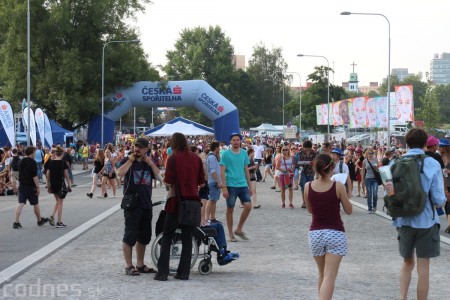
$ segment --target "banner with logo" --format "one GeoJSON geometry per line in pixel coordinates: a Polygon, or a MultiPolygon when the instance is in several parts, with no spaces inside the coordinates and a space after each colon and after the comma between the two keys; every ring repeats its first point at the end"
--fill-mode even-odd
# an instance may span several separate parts
{"type": "Polygon", "coordinates": [[[30,136],[32,144],[36,146],[36,125],[33,110],[30,108],[29,110],[27,106],[23,111],[23,115],[22,120],[26,127],[28,128],[28,110],[30,113],[29,117],[30,119],[30,127],[29,125],[30,131],[30,136]]]}
{"type": "Polygon", "coordinates": [[[53,144],[53,139],[51,125],[49,121],[48,117],[44,112],[44,135],[45,139],[49,145],[50,148],[53,144]]]}
{"type": "Polygon", "coordinates": [[[44,113],[41,108],[37,108],[35,112],[35,120],[37,125],[37,129],[39,134],[42,145],[45,145],[45,141],[44,126],[45,128],[44,122],[45,124],[44,117],[44,113]]]}
{"type": "Polygon", "coordinates": [[[0,120],[3,127],[11,145],[12,146],[16,145],[15,144],[15,128],[13,112],[11,106],[9,102],[5,100],[1,100],[3,101],[0,101],[0,120]]]}

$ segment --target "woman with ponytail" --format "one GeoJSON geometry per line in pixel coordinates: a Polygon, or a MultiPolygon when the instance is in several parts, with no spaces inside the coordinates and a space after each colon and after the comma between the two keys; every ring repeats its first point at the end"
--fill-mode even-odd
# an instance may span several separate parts
{"type": "Polygon", "coordinates": [[[345,187],[342,183],[332,181],[331,176],[333,175],[334,165],[332,158],[326,154],[321,154],[316,157],[314,164],[315,171],[319,178],[311,182],[306,183],[305,188],[305,201],[307,210],[312,214],[312,221],[309,233],[309,246],[317,265],[319,273],[318,283],[319,299],[332,299],[335,282],[342,257],[347,254],[347,241],[344,227],[341,217],[340,210],[341,204],[347,216],[352,213],[352,205],[349,200],[345,187]]]}

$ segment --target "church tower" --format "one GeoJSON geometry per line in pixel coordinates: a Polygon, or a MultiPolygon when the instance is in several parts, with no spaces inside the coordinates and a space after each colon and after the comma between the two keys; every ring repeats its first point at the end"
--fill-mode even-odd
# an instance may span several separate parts
{"type": "Polygon", "coordinates": [[[352,64],[351,64],[353,68],[353,72],[351,73],[350,74],[349,85],[348,90],[354,92],[358,92],[358,76],[356,72],[355,74],[355,66],[358,65],[353,62],[352,64]]]}

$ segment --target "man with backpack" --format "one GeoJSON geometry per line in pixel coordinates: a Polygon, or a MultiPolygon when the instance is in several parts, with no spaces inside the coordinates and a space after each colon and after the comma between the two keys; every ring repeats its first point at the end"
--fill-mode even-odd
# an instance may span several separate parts
{"type": "Polygon", "coordinates": [[[443,178],[441,168],[438,162],[430,157],[426,157],[423,149],[427,143],[428,135],[424,130],[417,128],[410,129],[405,137],[406,144],[410,150],[400,158],[395,161],[391,168],[393,179],[395,196],[385,196],[386,206],[390,215],[394,217],[393,224],[397,228],[400,254],[404,259],[400,274],[400,289],[401,299],[406,299],[415,264],[414,249],[416,253],[418,279],[417,288],[417,299],[427,299],[429,287],[429,278],[430,258],[440,256],[440,250],[439,219],[434,206],[441,207],[446,203],[446,199],[443,187],[443,178]],[[401,205],[395,205],[396,202],[401,202],[401,205]]]}

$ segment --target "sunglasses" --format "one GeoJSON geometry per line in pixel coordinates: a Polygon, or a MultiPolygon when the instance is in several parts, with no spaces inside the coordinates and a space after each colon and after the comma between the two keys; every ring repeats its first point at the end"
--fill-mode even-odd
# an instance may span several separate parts
{"type": "Polygon", "coordinates": [[[368,154],[372,154],[373,156],[374,152],[368,152],[368,154]]]}
{"type": "Polygon", "coordinates": [[[284,149],[281,151],[290,151],[288,149],[284,149]]]}

